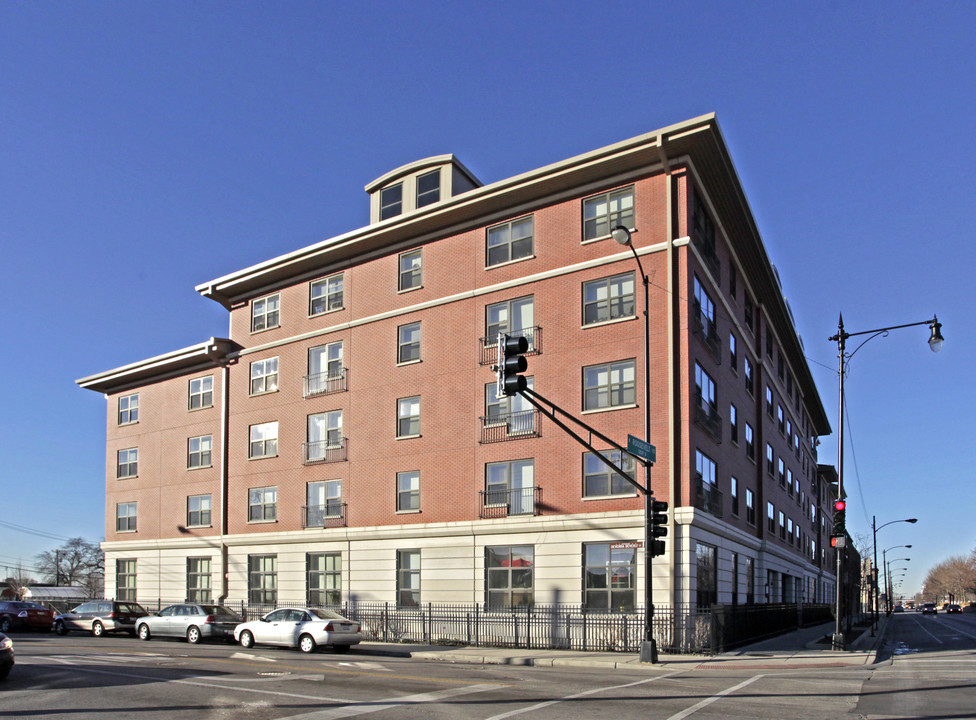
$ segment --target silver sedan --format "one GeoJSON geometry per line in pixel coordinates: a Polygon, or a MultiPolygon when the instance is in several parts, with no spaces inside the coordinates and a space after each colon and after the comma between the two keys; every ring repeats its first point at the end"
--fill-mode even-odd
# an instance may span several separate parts
{"type": "Polygon", "coordinates": [[[315,608],[281,608],[265,615],[261,619],[240,624],[234,629],[234,638],[246,649],[258,644],[297,647],[306,653],[314,652],[319,646],[330,646],[338,653],[347,652],[351,646],[362,642],[359,624],[331,611],[315,608]]]}
{"type": "Polygon", "coordinates": [[[136,631],[140,639],[149,640],[154,636],[165,636],[185,638],[189,642],[194,644],[205,638],[219,638],[229,640],[233,637],[233,630],[243,619],[239,614],[221,605],[184,603],[168,606],[155,615],[140,617],[136,622],[136,631]]]}

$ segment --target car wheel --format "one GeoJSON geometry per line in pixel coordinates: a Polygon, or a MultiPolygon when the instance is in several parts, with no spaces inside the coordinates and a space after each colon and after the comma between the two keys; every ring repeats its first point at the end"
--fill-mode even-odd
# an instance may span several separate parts
{"type": "Polygon", "coordinates": [[[242,647],[247,648],[252,648],[254,645],[254,638],[251,632],[245,631],[241,633],[240,639],[240,643],[242,647]]]}
{"type": "Polygon", "coordinates": [[[186,638],[189,643],[194,644],[198,644],[201,639],[201,633],[198,627],[192,626],[188,629],[186,638]]]}
{"type": "Polygon", "coordinates": [[[92,634],[96,637],[100,637],[104,635],[105,631],[103,624],[99,621],[94,621],[92,628],[92,634]]]}
{"type": "Polygon", "coordinates": [[[347,653],[350,649],[350,645],[335,645],[334,648],[335,652],[341,654],[347,653]]]}
{"type": "Polygon", "coordinates": [[[299,639],[299,648],[304,653],[310,653],[315,652],[317,646],[315,641],[309,634],[303,634],[299,639]]]}
{"type": "Polygon", "coordinates": [[[68,630],[63,621],[58,620],[55,624],[55,632],[59,635],[63,636],[68,634],[68,630]]]}
{"type": "Polygon", "coordinates": [[[139,626],[138,631],[138,637],[142,640],[147,641],[151,639],[151,634],[149,626],[144,623],[139,626]]]}
{"type": "Polygon", "coordinates": [[[0,632],[6,633],[10,632],[11,628],[11,622],[9,618],[5,616],[6,617],[0,618],[0,632]]]}

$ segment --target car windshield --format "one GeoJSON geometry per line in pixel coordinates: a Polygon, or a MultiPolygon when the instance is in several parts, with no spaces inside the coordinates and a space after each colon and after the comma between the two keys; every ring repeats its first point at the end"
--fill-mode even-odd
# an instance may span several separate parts
{"type": "Polygon", "coordinates": [[[308,612],[322,619],[327,619],[346,620],[346,618],[332,611],[316,608],[308,608],[308,612]]]}
{"type": "Polygon", "coordinates": [[[120,612],[132,614],[138,614],[145,615],[149,613],[140,605],[132,603],[118,603],[118,607],[120,612]]]}

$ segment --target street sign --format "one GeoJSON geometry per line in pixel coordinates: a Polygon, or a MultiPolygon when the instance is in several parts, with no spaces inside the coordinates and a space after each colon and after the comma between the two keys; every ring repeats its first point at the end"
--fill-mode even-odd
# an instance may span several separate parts
{"type": "Polygon", "coordinates": [[[653,445],[632,435],[628,434],[628,440],[627,451],[632,454],[642,458],[651,463],[656,462],[656,447],[653,445]]]}

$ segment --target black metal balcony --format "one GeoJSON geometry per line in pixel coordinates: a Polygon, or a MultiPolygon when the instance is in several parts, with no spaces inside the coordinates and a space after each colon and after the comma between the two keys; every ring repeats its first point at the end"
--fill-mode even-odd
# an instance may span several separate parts
{"type": "Polygon", "coordinates": [[[498,487],[479,492],[479,518],[499,518],[522,515],[538,515],[541,498],[541,487],[533,487],[509,489],[504,487],[498,487]]]}
{"type": "Polygon", "coordinates": [[[480,443],[490,443],[508,441],[540,436],[539,427],[539,415],[534,409],[507,413],[501,413],[479,418],[480,434],[480,443]]]}
{"type": "Polygon", "coordinates": [[[695,485],[695,507],[709,513],[716,517],[721,518],[723,509],[723,501],[722,494],[714,484],[704,482],[701,474],[696,474],[695,485]]]}
{"type": "Polygon", "coordinates": [[[706,400],[699,394],[696,397],[696,403],[694,407],[694,422],[708,432],[716,442],[721,442],[722,434],[721,421],[721,417],[715,404],[706,400]]]}
{"type": "MultiPolygon", "coordinates": [[[[506,333],[512,337],[525,336],[528,342],[528,350],[524,355],[537,355],[541,353],[542,343],[542,328],[537,326],[516,330],[510,330],[506,333]]],[[[496,365],[498,361],[498,348],[497,335],[493,336],[480,338],[479,365],[496,365]]]]}
{"type": "Polygon", "coordinates": [[[302,444],[303,452],[303,464],[308,465],[312,464],[341,462],[347,459],[346,445],[347,439],[343,437],[336,440],[327,440],[315,442],[306,442],[302,444]]]}
{"type": "Polygon", "coordinates": [[[702,313],[699,302],[695,301],[693,304],[693,310],[691,319],[693,332],[700,337],[705,345],[709,350],[717,363],[721,363],[721,358],[722,344],[717,331],[714,321],[702,313]]]}
{"type": "Polygon", "coordinates": [[[346,510],[347,504],[337,501],[330,501],[323,505],[311,505],[302,507],[302,528],[330,528],[346,526],[346,510]]]}
{"type": "Polygon", "coordinates": [[[347,368],[341,368],[338,373],[331,374],[327,373],[310,374],[303,377],[303,397],[307,398],[315,396],[343,392],[347,390],[346,376],[347,372],[347,368]]]}

